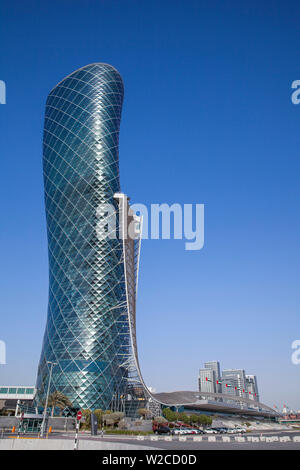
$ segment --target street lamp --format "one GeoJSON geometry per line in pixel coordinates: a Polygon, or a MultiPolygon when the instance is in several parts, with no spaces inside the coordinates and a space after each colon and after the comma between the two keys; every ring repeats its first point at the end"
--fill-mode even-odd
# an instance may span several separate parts
{"type": "Polygon", "coordinates": [[[52,375],[53,366],[57,365],[57,363],[49,361],[47,361],[47,364],[51,364],[50,368],[50,372],[48,386],[46,398],[46,401],[43,414],[43,418],[41,427],[40,436],[42,438],[44,434],[44,430],[46,418],[47,411],[48,405],[48,400],[49,396],[51,379],[52,375]]]}

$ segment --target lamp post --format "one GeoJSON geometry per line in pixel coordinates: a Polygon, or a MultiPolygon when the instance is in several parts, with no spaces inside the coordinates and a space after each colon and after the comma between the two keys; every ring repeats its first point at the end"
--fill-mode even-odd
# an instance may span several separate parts
{"type": "Polygon", "coordinates": [[[46,401],[43,414],[43,418],[41,427],[40,436],[42,438],[44,434],[44,430],[46,418],[47,411],[48,405],[48,401],[49,397],[50,387],[52,375],[53,366],[57,365],[57,363],[49,361],[46,362],[49,364],[51,364],[50,368],[50,372],[48,386],[46,398],[46,401]]]}

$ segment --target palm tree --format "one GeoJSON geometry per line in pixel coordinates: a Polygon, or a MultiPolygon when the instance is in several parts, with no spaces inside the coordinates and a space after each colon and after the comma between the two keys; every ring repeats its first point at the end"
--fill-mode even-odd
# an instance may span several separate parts
{"type": "Polygon", "coordinates": [[[51,416],[52,418],[54,414],[54,407],[58,407],[62,410],[66,407],[72,407],[72,403],[62,392],[56,391],[49,396],[48,404],[52,407],[52,411],[51,416]]]}

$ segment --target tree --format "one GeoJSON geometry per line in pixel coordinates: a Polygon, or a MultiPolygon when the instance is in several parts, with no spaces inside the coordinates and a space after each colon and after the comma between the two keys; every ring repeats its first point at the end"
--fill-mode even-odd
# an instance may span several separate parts
{"type": "Polygon", "coordinates": [[[57,407],[61,409],[62,410],[67,407],[72,407],[72,403],[62,392],[56,391],[50,395],[48,401],[48,405],[53,408],[52,409],[51,417],[53,417],[54,413],[54,408],[57,407]]]}
{"type": "Polygon", "coordinates": [[[154,417],[153,420],[154,421],[158,423],[165,423],[168,421],[162,416],[156,416],[158,417],[154,417]]]}
{"type": "Polygon", "coordinates": [[[104,412],[104,411],[100,409],[97,409],[93,411],[93,413],[96,417],[98,422],[98,426],[102,425],[102,420],[104,412]]]}
{"type": "Polygon", "coordinates": [[[151,412],[146,408],[142,408],[138,409],[138,414],[144,418],[145,419],[147,419],[145,418],[151,414],[151,412]]]}
{"type": "Polygon", "coordinates": [[[190,423],[197,424],[198,422],[198,420],[199,416],[195,414],[193,414],[189,416],[190,420],[190,423]]]}
{"type": "Polygon", "coordinates": [[[186,413],[182,412],[181,412],[177,414],[178,418],[176,418],[180,421],[184,422],[186,424],[190,423],[189,422],[189,417],[186,413]]]}
{"type": "Polygon", "coordinates": [[[212,424],[212,418],[209,416],[201,414],[200,416],[199,414],[198,421],[199,425],[205,426],[204,427],[212,424]]]}
{"type": "Polygon", "coordinates": [[[89,429],[91,424],[91,411],[88,409],[83,409],[82,412],[82,419],[83,417],[81,424],[80,424],[83,429],[89,429]]]}
{"type": "Polygon", "coordinates": [[[106,427],[111,425],[115,426],[124,416],[124,413],[122,412],[114,412],[108,411],[110,412],[106,412],[102,415],[102,419],[106,427]]]}
{"type": "Polygon", "coordinates": [[[113,413],[115,422],[119,422],[120,420],[124,418],[125,414],[124,412],[115,412],[113,413]]]}
{"type": "Polygon", "coordinates": [[[169,408],[164,408],[162,414],[163,412],[163,416],[170,422],[176,421],[178,418],[178,413],[173,411],[169,408]]]}

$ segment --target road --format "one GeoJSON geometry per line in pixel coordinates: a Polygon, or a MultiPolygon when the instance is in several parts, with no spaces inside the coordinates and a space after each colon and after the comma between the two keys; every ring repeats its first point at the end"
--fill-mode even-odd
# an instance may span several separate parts
{"type": "MultiPolygon", "coordinates": [[[[80,435],[80,439],[90,439],[109,442],[124,442],[137,445],[137,450],[139,445],[147,446],[149,449],[154,448],[159,448],[163,450],[187,450],[191,451],[196,450],[235,450],[233,449],[242,450],[300,450],[300,442],[293,442],[293,436],[300,436],[300,431],[268,431],[263,433],[257,432],[246,433],[246,442],[236,442],[233,435],[229,435],[231,440],[230,442],[223,442],[222,437],[223,435],[216,435],[216,442],[208,442],[208,436],[202,436],[202,441],[196,442],[193,441],[193,436],[186,436],[186,441],[180,441],[178,436],[172,436],[171,441],[165,440],[165,436],[158,436],[158,440],[151,440],[149,436],[144,436],[144,440],[138,440],[136,436],[107,435],[103,437],[97,436],[80,435]],[[289,436],[291,440],[290,442],[282,442],[278,441],[274,442],[247,442],[247,436],[260,437],[261,435],[266,437],[275,436],[279,437],[289,436]]],[[[64,434],[60,437],[67,439],[73,438],[73,436],[64,434]]]]}

